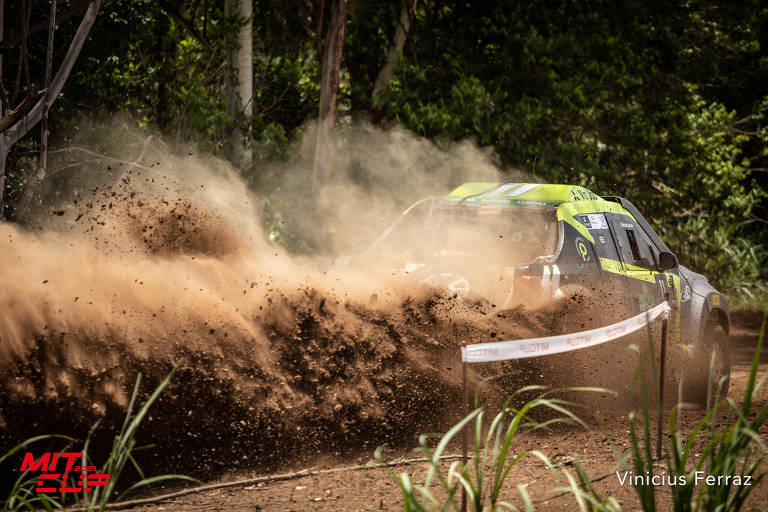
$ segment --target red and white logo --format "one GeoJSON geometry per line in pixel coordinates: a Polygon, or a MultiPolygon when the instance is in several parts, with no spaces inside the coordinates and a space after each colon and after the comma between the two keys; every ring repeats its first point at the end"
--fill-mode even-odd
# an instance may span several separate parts
{"type": "Polygon", "coordinates": [[[95,486],[106,486],[110,479],[110,474],[89,473],[97,470],[95,466],[81,465],[75,465],[76,460],[83,457],[83,452],[46,452],[36,461],[32,452],[26,452],[22,461],[20,471],[40,471],[41,473],[38,477],[36,492],[41,493],[65,493],[90,492],[95,486]],[[69,476],[71,472],[80,473],[79,477],[76,482],[70,482],[69,476]]]}

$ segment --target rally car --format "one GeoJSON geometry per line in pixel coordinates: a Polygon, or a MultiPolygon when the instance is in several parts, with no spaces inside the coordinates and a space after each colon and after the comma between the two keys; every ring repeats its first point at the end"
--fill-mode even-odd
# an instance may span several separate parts
{"type": "Polygon", "coordinates": [[[589,294],[598,289],[618,291],[628,305],[626,314],[638,314],[668,298],[671,306],[670,336],[697,364],[685,363],[687,384],[706,390],[708,378],[722,397],[727,394],[730,372],[728,340],[729,312],[727,301],[703,276],[683,266],[634,205],[625,198],[598,195],[581,186],[529,183],[473,183],[462,184],[446,196],[423,199],[410,207],[363,255],[383,268],[401,267],[424,284],[444,287],[459,297],[474,293],[488,298],[503,309],[519,304],[556,299],[575,292],[589,294]]]}

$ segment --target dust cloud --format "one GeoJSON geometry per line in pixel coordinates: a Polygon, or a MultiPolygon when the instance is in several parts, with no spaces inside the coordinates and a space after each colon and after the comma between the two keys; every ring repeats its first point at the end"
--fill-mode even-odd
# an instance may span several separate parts
{"type": "MultiPolygon", "coordinates": [[[[140,402],[176,366],[178,372],[140,429],[139,441],[156,447],[138,456],[145,468],[205,475],[240,467],[273,468],[314,457],[372,451],[379,444],[412,445],[417,433],[438,430],[455,419],[459,387],[459,345],[471,342],[549,335],[560,331],[566,316],[567,301],[531,310],[518,306],[502,310],[486,297],[472,294],[461,300],[454,291],[404,283],[397,272],[370,272],[288,254],[262,232],[261,203],[226,162],[191,150],[171,154],[160,139],[131,128],[124,119],[105,126],[81,126],[79,136],[53,154],[54,177],[42,195],[48,209],[33,207],[22,226],[0,224],[0,284],[0,448],[40,433],[63,433],[84,438],[94,421],[102,421],[94,441],[95,453],[107,449],[123,418],[137,374],[144,374],[140,402]]],[[[338,161],[343,180],[333,185],[338,206],[320,226],[334,226],[335,256],[370,243],[403,206],[421,196],[444,194],[447,187],[472,178],[494,181],[498,172],[492,157],[464,143],[448,154],[405,132],[362,128],[338,161]]],[[[473,382],[503,371],[513,376],[483,388],[487,400],[499,399],[539,372],[535,363],[488,365],[471,373],[473,382]]],[[[290,180],[308,170],[302,147],[295,162],[271,172],[284,200],[283,219],[308,215],[301,186],[289,192],[290,180]]],[[[408,240],[409,251],[433,250],[408,240]]]]}
{"type": "Polygon", "coordinates": [[[418,200],[443,195],[464,182],[475,181],[491,182],[533,180],[517,169],[506,169],[502,172],[498,158],[491,150],[479,148],[470,141],[448,144],[442,148],[430,141],[399,128],[383,129],[364,124],[342,127],[337,136],[338,142],[331,173],[334,179],[323,192],[324,203],[319,205],[321,220],[306,214],[311,195],[315,137],[314,125],[307,126],[291,161],[277,165],[270,165],[259,179],[259,185],[269,190],[270,199],[265,208],[269,220],[274,219],[277,228],[284,222],[307,238],[317,237],[319,249],[332,255],[349,255],[363,251],[408,207],[418,200]]]}

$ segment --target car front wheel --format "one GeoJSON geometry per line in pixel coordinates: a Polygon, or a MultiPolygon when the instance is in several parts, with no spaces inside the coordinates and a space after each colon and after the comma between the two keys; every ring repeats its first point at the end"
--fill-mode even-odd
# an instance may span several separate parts
{"type": "Polygon", "coordinates": [[[706,325],[701,342],[694,351],[692,368],[695,369],[694,374],[689,376],[692,380],[687,388],[690,396],[684,396],[684,401],[691,401],[702,407],[706,407],[708,392],[710,396],[710,407],[714,402],[714,397],[721,399],[727,397],[730,381],[730,364],[728,336],[722,326],[710,321],[706,325]]]}

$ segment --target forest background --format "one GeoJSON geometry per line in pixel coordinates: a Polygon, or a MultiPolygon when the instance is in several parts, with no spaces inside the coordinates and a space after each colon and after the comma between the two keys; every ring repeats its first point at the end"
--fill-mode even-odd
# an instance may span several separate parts
{"type": "MultiPolygon", "coordinates": [[[[1,180],[3,220],[24,223],[63,207],[38,191],[66,178],[45,169],[47,146],[64,147],[74,138],[83,119],[104,120],[123,114],[146,132],[229,159],[261,200],[265,226],[275,241],[300,254],[325,250],[306,218],[311,217],[321,185],[344,179],[374,190],[383,177],[366,172],[366,166],[337,177],[332,158],[360,129],[407,130],[447,152],[468,140],[492,154],[495,162],[511,176],[524,173],[540,181],[583,185],[600,194],[626,196],[642,209],[685,265],[705,274],[740,307],[765,307],[768,293],[768,8],[762,1],[567,1],[341,0],[295,1],[138,0],[66,1],[0,0],[1,125],[7,151],[1,180]],[[301,157],[300,147],[310,132],[316,141],[315,164],[298,190],[288,191],[284,171],[301,157]],[[45,96],[79,35],[88,34],[56,102],[45,96]],[[34,103],[48,100],[40,119],[51,139],[41,135],[41,126],[19,129],[34,103]],[[56,13],[55,30],[51,30],[51,11],[56,13]],[[96,17],[83,33],[89,14],[96,17]],[[8,143],[15,127],[18,140],[8,143]]],[[[447,191],[458,183],[439,183],[447,191]]]]}

